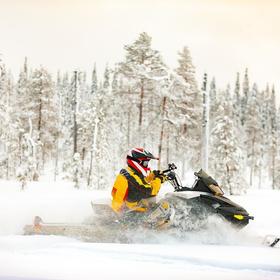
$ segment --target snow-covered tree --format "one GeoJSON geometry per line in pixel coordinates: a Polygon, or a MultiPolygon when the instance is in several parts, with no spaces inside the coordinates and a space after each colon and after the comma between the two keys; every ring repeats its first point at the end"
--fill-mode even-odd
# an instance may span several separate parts
{"type": "MultiPolygon", "coordinates": [[[[114,120],[112,109],[114,105],[115,100],[109,87],[107,88],[102,87],[97,91],[91,104],[92,109],[90,113],[91,117],[89,139],[90,149],[90,157],[87,183],[89,187],[94,187],[98,189],[102,189],[106,188],[112,184],[112,179],[113,163],[116,161],[111,159],[117,155],[118,146],[113,145],[117,143],[121,144],[120,138],[115,136],[119,134],[115,131],[115,126],[112,121],[114,120]],[[111,151],[114,146],[117,151],[111,151]],[[110,139],[114,139],[115,141],[110,141],[110,139]]],[[[108,80],[109,85],[112,83],[108,80]]]]}
{"type": "Polygon", "coordinates": [[[216,82],[215,78],[213,78],[210,84],[209,91],[209,107],[210,113],[209,111],[210,123],[209,125],[211,129],[214,125],[213,122],[216,116],[217,108],[217,91],[216,82]]]}
{"type": "Polygon", "coordinates": [[[17,167],[16,174],[17,179],[21,182],[21,188],[23,191],[28,181],[37,181],[39,176],[37,165],[37,145],[33,138],[33,128],[31,119],[29,119],[29,131],[24,133],[20,135],[20,139],[19,143],[20,147],[20,159],[21,159],[18,163],[17,167]]]}
{"type": "Polygon", "coordinates": [[[70,170],[71,178],[74,183],[74,187],[79,189],[81,187],[82,175],[82,165],[81,158],[79,153],[75,153],[73,156],[73,159],[71,163],[70,170]]]}
{"type": "Polygon", "coordinates": [[[269,128],[268,130],[269,134],[267,135],[268,143],[268,173],[271,178],[272,186],[272,188],[275,188],[276,179],[276,175],[275,171],[276,169],[277,147],[277,122],[276,101],[275,90],[272,86],[272,90],[268,100],[268,118],[269,116],[268,123],[269,128]]]}
{"type": "Polygon", "coordinates": [[[110,85],[110,71],[108,66],[107,64],[105,70],[104,74],[103,87],[104,89],[108,89],[110,85]]]}
{"type": "Polygon", "coordinates": [[[256,83],[254,84],[249,96],[245,122],[244,124],[245,128],[246,136],[245,145],[247,153],[249,168],[250,166],[250,185],[254,184],[253,183],[253,179],[254,173],[256,176],[260,167],[261,141],[260,141],[262,136],[261,133],[261,124],[260,109],[260,105],[257,98],[259,94],[256,83]]]}
{"type": "Polygon", "coordinates": [[[54,85],[51,76],[46,69],[42,67],[35,70],[31,78],[30,87],[30,93],[32,97],[32,101],[29,105],[29,109],[30,117],[32,121],[33,129],[34,136],[38,144],[37,154],[38,158],[38,166],[39,170],[44,169],[45,164],[49,158],[51,158],[56,147],[55,145],[55,141],[57,133],[57,122],[58,124],[57,115],[57,98],[55,95],[54,85]]]}
{"type": "Polygon", "coordinates": [[[76,177],[82,178],[83,176],[84,161],[87,150],[86,138],[88,134],[84,129],[83,120],[88,115],[84,113],[86,109],[87,101],[93,96],[89,94],[90,90],[86,85],[85,73],[75,70],[69,83],[65,76],[63,83],[62,90],[64,87],[63,102],[64,106],[62,109],[62,121],[64,128],[64,141],[63,146],[65,156],[64,157],[63,169],[64,175],[63,177],[74,181],[76,187],[80,187],[82,181],[76,177]],[[74,178],[73,176],[73,167],[76,171],[74,178]]]}
{"type": "Polygon", "coordinates": [[[233,99],[233,118],[234,116],[235,125],[241,129],[241,125],[242,109],[241,102],[240,85],[240,75],[241,74],[237,73],[235,85],[233,99]]]}
{"type": "Polygon", "coordinates": [[[242,92],[243,94],[241,98],[241,124],[244,125],[246,117],[246,113],[248,101],[250,88],[249,85],[248,69],[246,67],[243,83],[242,92]]]}
{"type": "MultiPolygon", "coordinates": [[[[135,41],[125,47],[125,57],[111,69],[107,65],[103,76],[98,82],[95,64],[89,82],[85,71],[76,71],[68,77],[68,73],[58,74],[55,82],[45,68],[41,67],[34,71],[30,70],[26,59],[15,82],[4,64],[0,61],[0,178],[13,178],[17,173],[23,185],[29,180],[33,180],[48,167],[53,168],[55,176],[68,177],[78,186],[86,185],[95,188],[104,188],[111,185],[115,174],[124,163],[125,156],[131,148],[142,146],[160,156],[160,167],[164,168],[168,162],[176,162],[184,175],[187,168],[197,169],[201,167],[202,129],[203,97],[196,81],[195,70],[188,47],[183,47],[179,53],[177,69],[172,70],[164,63],[160,53],[152,48],[152,38],[146,33],[141,33],[135,41]]],[[[259,187],[263,186],[265,178],[269,178],[274,189],[279,187],[280,130],[279,112],[276,114],[276,95],[274,87],[259,91],[255,85],[251,90],[247,68],[242,82],[238,72],[232,94],[229,86],[221,94],[214,78],[205,93],[209,94],[210,125],[210,171],[224,176],[221,180],[231,193],[242,192],[243,182],[240,189],[228,179],[229,173],[234,178],[239,171],[242,180],[242,170],[250,169],[250,182],[258,175],[259,187]]]]}
{"type": "Polygon", "coordinates": [[[91,88],[91,93],[92,95],[96,93],[98,86],[97,88],[98,83],[97,76],[96,68],[96,64],[94,64],[94,68],[92,72],[91,88]]]}
{"type": "Polygon", "coordinates": [[[226,96],[228,92],[221,92],[219,100],[217,115],[215,121],[215,125],[211,133],[211,147],[210,168],[211,172],[226,192],[232,194],[243,194],[246,190],[246,184],[243,175],[243,168],[241,158],[242,151],[239,149],[238,140],[238,135],[235,130],[234,126],[232,106],[232,100],[230,96],[226,96]]]}
{"type": "Polygon", "coordinates": [[[16,94],[15,95],[14,105],[16,109],[15,109],[13,113],[14,119],[18,124],[19,128],[26,132],[28,131],[29,127],[29,121],[30,113],[29,106],[33,99],[31,95],[30,89],[30,85],[28,69],[27,58],[25,58],[24,64],[22,69],[20,70],[19,77],[17,83],[15,87],[16,94]]]}
{"type": "Polygon", "coordinates": [[[203,103],[202,128],[202,146],[201,153],[202,157],[201,158],[202,167],[207,173],[208,169],[209,151],[209,96],[207,90],[207,73],[204,74],[204,75],[202,91],[203,93],[203,103]]]}
{"type": "Polygon", "coordinates": [[[276,189],[280,189],[280,108],[278,108],[276,118],[276,135],[277,155],[275,161],[275,182],[274,186],[276,189]]]}
{"type": "MultiPolygon", "coordinates": [[[[190,53],[188,48],[184,47],[181,53],[179,52],[178,66],[175,70],[179,78],[177,78],[176,92],[177,99],[175,103],[175,110],[181,115],[177,119],[181,119],[178,138],[179,145],[178,154],[182,157],[183,165],[185,160],[188,159],[190,164],[196,168],[200,167],[200,155],[201,139],[202,104],[202,95],[198,88],[198,87],[195,75],[195,68],[193,65],[190,53]]],[[[173,92],[172,97],[175,96],[173,92]]]]}
{"type": "Polygon", "coordinates": [[[13,113],[16,109],[14,105],[15,96],[14,95],[14,84],[11,72],[6,70],[6,66],[2,63],[0,73],[0,120],[1,124],[0,129],[0,149],[1,153],[0,162],[0,176],[3,178],[9,179],[15,176],[16,165],[18,153],[18,125],[16,121],[13,117],[13,113]]]}
{"type": "Polygon", "coordinates": [[[278,154],[275,160],[275,179],[273,188],[276,189],[278,189],[279,191],[280,187],[280,157],[278,154]]]}
{"type": "MultiPolygon", "coordinates": [[[[137,94],[139,99],[138,105],[139,109],[138,120],[139,131],[137,137],[146,132],[142,125],[146,126],[148,121],[148,117],[150,109],[146,102],[152,98],[147,98],[154,90],[157,85],[167,74],[166,67],[162,60],[160,53],[158,51],[151,48],[151,42],[152,38],[145,32],[140,34],[138,39],[130,45],[125,45],[126,56],[124,62],[120,63],[119,67],[119,71],[125,84],[125,91],[133,95],[137,94]]],[[[140,139],[139,144],[144,144],[140,139]]],[[[156,103],[154,99],[152,103],[156,103]]]]}

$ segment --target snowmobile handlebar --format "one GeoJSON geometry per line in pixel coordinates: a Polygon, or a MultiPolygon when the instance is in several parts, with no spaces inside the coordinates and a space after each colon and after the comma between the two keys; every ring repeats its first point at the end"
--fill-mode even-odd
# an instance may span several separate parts
{"type": "Polygon", "coordinates": [[[172,171],[178,168],[177,167],[174,163],[169,163],[168,165],[168,169],[167,169],[161,172],[164,174],[172,171]]]}
{"type": "Polygon", "coordinates": [[[162,174],[166,174],[166,176],[173,186],[175,190],[175,191],[179,191],[184,189],[184,187],[182,187],[179,181],[175,172],[173,171],[177,169],[177,166],[173,163],[169,163],[168,165],[168,169],[167,169],[163,171],[162,170],[162,174]]]}

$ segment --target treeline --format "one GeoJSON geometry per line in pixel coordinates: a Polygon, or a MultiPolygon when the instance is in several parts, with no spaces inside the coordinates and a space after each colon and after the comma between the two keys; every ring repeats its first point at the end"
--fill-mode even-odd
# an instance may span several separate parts
{"type": "MultiPolygon", "coordinates": [[[[43,67],[34,70],[30,69],[26,60],[16,81],[1,61],[0,90],[0,152],[0,177],[8,180],[17,178],[24,187],[28,181],[37,180],[44,175],[72,180],[77,188],[84,186],[100,189],[110,187],[116,173],[125,163],[125,155],[133,147],[143,147],[160,156],[159,168],[164,168],[168,162],[176,162],[183,174],[188,169],[200,169],[202,157],[203,94],[195,75],[195,71],[188,48],[184,47],[178,54],[178,65],[176,69],[172,69],[165,64],[160,53],[152,48],[151,37],[142,32],[136,41],[124,47],[126,56],[112,68],[106,67],[103,77],[98,79],[95,65],[90,78],[82,71],[74,71],[70,73],[57,73],[55,78],[43,67]]],[[[280,125],[279,112],[276,107],[274,87],[259,90],[256,84],[250,85],[247,69],[241,83],[238,73],[235,86],[224,90],[217,89],[215,79],[210,81],[205,80],[205,90],[209,97],[209,171],[224,187],[228,193],[243,193],[257,178],[259,187],[267,187],[265,179],[269,177],[272,188],[280,188],[280,145],[279,141],[280,125]]]]}

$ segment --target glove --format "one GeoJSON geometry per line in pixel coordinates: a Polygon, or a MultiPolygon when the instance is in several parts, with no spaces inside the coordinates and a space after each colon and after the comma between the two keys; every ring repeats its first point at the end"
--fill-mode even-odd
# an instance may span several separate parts
{"type": "Polygon", "coordinates": [[[162,184],[163,183],[167,180],[168,180],[168,177],[165,175],[159,170],[154,170],[153,173],[155,176],[155,178],[159,178],[162,184]]]}
{"type": "Polygon", "coordinates": [[[176,174],[174,172],[170,172],[167,177],[168,177],[169,180],[174,180],[176,178],[176,174]]]}

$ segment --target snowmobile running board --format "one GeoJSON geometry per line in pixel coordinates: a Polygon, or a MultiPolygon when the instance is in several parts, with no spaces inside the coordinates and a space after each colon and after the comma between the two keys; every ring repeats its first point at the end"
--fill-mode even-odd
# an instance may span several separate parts
{"type": "Polygon", "coordinates": [[[103,237],[102,231],[99,230],[96,226],[88,224],[55,223],[45,223],[39,216],[35,216],[34,220],[32,225],[26,225],[24,228],[24,235],[58,235],[72,237],[84,240],[85,241],[93,241],[98,240],[103,237]]]}
{"type": "Polygon", "coordinates": [[[115,243],[127,243],[126,236],[122,237],[121,229],[118,224],[110,223],[109,227],[104,231],[104,225],[93,224],[83,223],[58,223],[44,222],[39,216],[35,216],[33,223],[24,227],[24,235],[51,235],[64,236],[73,238],[81,240],[87,242],[92,242],[115,243]]]}

